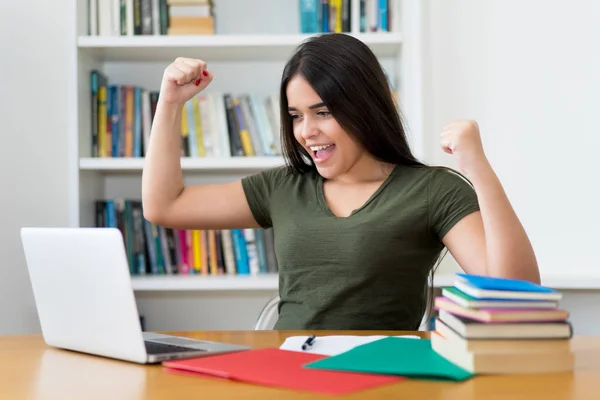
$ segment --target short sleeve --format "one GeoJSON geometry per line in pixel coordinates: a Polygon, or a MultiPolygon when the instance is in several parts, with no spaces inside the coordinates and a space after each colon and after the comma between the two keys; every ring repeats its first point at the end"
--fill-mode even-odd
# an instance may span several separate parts
{"type": "Polygon", "coordinates": [[[429,225],[432,232],[435,235],[441,240],[450,230],[454,225],[467,215],[480,209],[476,193],[474,189],[468,181],[457,173],[451,170],[440,168],[435,168],[429,176],[428,198],[429,206],[429,225]]]}
{"type": "Polygon", "coordinates": [[[260,226],[266,229],[272,227],[271,210],[271,199],[274,191],[280,183],[285,167],[278,167],[265,170],[242,178],[242,186],[251,211],[255,219],[260,226]]]}

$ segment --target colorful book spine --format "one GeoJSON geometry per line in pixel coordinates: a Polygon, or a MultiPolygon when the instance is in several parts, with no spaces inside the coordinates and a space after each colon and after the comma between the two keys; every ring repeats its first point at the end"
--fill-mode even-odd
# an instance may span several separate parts
{"type": "Polygon", "coordinates": [[[300,18],[300,27],[301,33],[317,33],[319,30],[318,23],[319,25],[319,7],[318,0],[299,0],[300,18]]]}

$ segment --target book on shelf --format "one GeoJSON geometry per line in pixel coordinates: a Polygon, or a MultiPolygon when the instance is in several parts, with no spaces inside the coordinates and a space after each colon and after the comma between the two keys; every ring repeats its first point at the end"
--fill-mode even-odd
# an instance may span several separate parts
{"type": "Polygon", "coordinates": [[[214,5],[212,0],[167,0],[167,8],[169,16],[168,21],[169,23],[167,31],[167,35],[207,35],[215,33],[214,5]]]}
{"type": "Polygon", "coordinates": [[[215,33],[215,16],[213,0],[88,0],[88,17],[89,21],[88,36],[130,36],[153,35],[206,35],[215,33]]]}
{"type": "Polygon", "coordinates": [[[258,228],[215,230],[173,229],[157,225],[143,218],[142,203],[138,199],[102,199],[96,200],[95,226],[101,228],[107,227],[119,229],[122,233],[131,275],[139,276],[152,275],[201,275],[205,276],[230,275],[255,275],[271,273],[277,273],[278,268],[274,250],[273,230],[258,228]]]}
{"type": "Polygon", "coordinates": [[[299,0],[300,24],[301,32],[306,33],[351,32],[352,8],[352,3],[358,1],[359,20],[360,25],[358,30],[362,33],[371,32],[389,32],[394,30],[392,15],[394,0],[299,0]]]}
{"type": "MultiPolygon", "coordinates": [[[[238,94],[203,91],[188,101],[181,110],[181,157],[281,156],[281,146],[279,137],[280,121],[277,94],[238,93],[238,94]]],[[[94,69],[91,73],[91,129],[92,157],[144,157],[148,146],[153,121],[160,92],[133,85],[111,84],[105,74],[101,71],[94,69]]]]}
{"type": "Polygon", "coordinates": [[[558,307],[562,295],[559,291],[530,282],[521,280],[474,275],[459,273],[452,287],[442,289],[442,296],[435,298],[435,309],[439,310],[431,337],[432,349],[456,365],[472,373],[487,374],[538,373],[571,371],[574,367],[574,356],[571,346],[573,331],[568,312],[558,307]]]}

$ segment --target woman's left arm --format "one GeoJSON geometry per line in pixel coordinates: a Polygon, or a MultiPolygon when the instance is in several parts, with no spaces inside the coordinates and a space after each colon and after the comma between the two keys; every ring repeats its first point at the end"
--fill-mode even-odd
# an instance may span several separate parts
{"type": "Polygon", "coordinates": [[[481,141],[478,124],[474,121],[460,119],[445,126],[441,135],[441,146],[444,151],[454,155],[457,159],[459,168],[469,179],[473,185],[479,202],[480,212],[470,214],[457,223],[442,239],[445,245],[462,268],[468,273],[527,280],[540,284],[540,276],[535,254],[529,239],[512,206],[498,178],[485,155],[481,141]]]}

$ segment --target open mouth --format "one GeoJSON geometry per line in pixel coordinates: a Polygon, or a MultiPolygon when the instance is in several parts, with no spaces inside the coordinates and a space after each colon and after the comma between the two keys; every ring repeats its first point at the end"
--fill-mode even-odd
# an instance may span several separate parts
{"type": "Polygon", "coordinates": [[[335,144],[327,144],[329,145],[312,146],[310,147],[313,159],[317,163],[321,163],[325,161],[330,158],[335,149],[335,144]]]}

